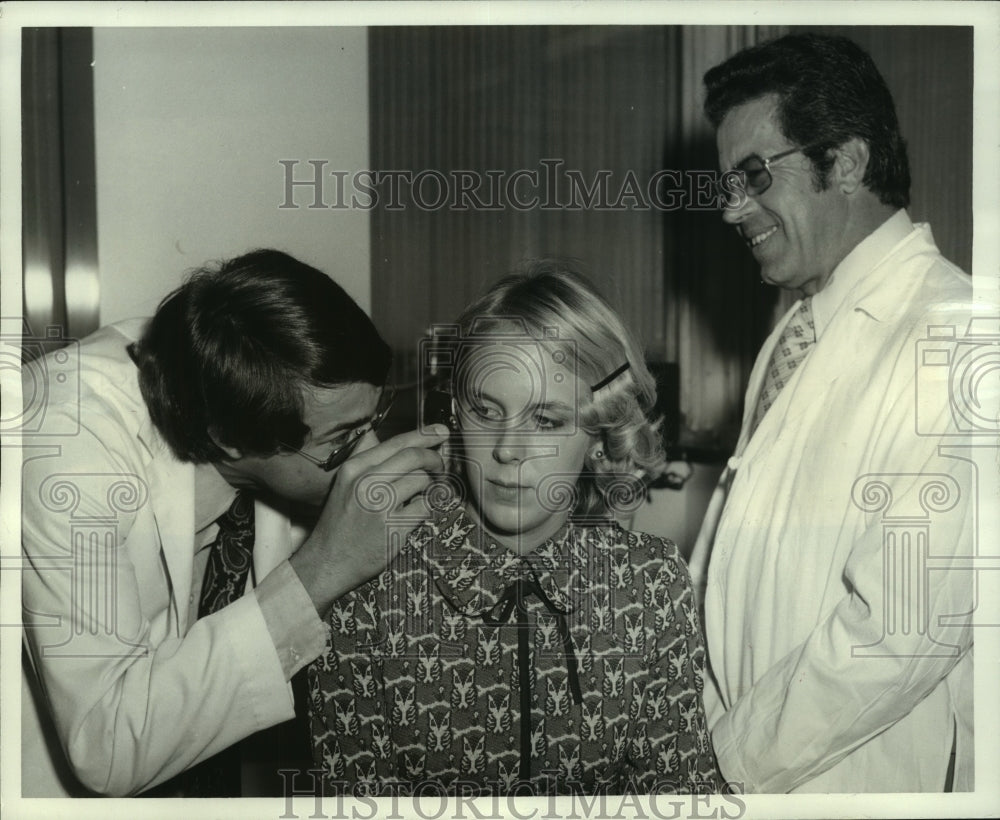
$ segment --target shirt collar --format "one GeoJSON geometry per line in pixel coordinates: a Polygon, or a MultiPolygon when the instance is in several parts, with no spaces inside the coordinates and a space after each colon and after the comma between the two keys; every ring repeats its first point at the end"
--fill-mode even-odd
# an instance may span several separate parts
{"type": "Polygon", "coordinates": [[[435,583],[442,594],[457,611],[469,616],[480,615],[494,608],[510,585],[520,579],[533,579],[558,609],[566,613],[573,611],[572,602],[576,596],[570,590],[570,562],[576,527],[569,521],[553,536],[529,554],[520,555],[500,544],[468,517],[457,499],[420,528],[415,535],[435,583]]]}
{"type": "Polygon", "coordinates": [[[853,248],[834,270],[824,288],[812,297],[812,312],[818,339],[832,318],[852,296],[856,305],[877,320],[882,318],[882,306],[865,300],[869,291],[859,287],[866,277],[903,241],[913,234],[915,228],[906,211],[900,208],[874,231],[853,248]]]}
{"type": "Polygon", "coordinates": [[[211,463],[194,464],[195,494],[195,531],[199,532],[214,522],[229,509],[236,495],[236,489],[224,479],[211,463]]]}

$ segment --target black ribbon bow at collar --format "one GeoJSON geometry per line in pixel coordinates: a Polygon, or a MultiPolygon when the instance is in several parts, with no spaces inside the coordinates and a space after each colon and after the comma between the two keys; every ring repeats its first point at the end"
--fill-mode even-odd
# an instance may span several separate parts
{"type": "Polygon", "coordinates": [[[531,694],[529,627],[527,600],[532,594],[539,599],[550,613],[554,614],[565,653],[569,684],[575,703],[580,704],[583,699],[579,680],[577,663],[571,638],[564,611],[552,601],[535,578],[521,578],[508,586],[495,606],[481,615],[485,623],[492,626],[507,624],[513,611],[517,613],[519,682],[520,692],[520,755],[519,778],[525,782],[531,779],[531,694]]]}

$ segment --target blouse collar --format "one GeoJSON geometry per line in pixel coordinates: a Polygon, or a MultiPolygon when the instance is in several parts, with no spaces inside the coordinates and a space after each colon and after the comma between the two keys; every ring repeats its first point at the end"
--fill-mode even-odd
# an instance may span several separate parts
{"type": "Polygon", "coordinates": [[[415,533],[436,585],[454,609],[468,616],[478,616],[495,608],[508,588],[518,580],[534,580],[557,608],[564,613],[571,612],[580,595],[587,592],[577,578],[580,566],[586,567],[582,528],[567,521],[559,531],[530,553],[521,555],[500,544],[466,514],[460,502],[456,499],[415,533]]]}

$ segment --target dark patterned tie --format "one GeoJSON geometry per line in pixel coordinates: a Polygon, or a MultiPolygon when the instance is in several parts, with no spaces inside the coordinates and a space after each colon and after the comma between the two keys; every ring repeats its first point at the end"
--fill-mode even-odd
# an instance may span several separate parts
{"type": "Polygon", "coordinates": [[[244,592],[252,563],[254,539],[254,506],[252,494],[239,491],[229,509],[217,521],[219,532],[216,540],[212,545],[202,587],[198,615],[199,619],[218,611],[241,597],[244,592]]]}
{"type": "MultiPolygon", "coordinates": [[[[254,538],[254,504],[252,494],[240,491],[228,511],[218,519],[219,533],[211,548],[202,586],[198,617],[204,617],[220,610],[243,596],[252,565],[254,538]]],[[[239,743],[190,768],[185,774],[185,793],[192,797],[237,797],[241,795],[241,780],[239,743]]]]}
{"type": "Polygon", "coordinates": [[[811,310],[811,297],[805,297],[783,330],[772,353],[765,376],[764,383],[755,408],[750,428],[752,436],[765,414],[806,356],[816,341],[814,321],[811,310]]]}

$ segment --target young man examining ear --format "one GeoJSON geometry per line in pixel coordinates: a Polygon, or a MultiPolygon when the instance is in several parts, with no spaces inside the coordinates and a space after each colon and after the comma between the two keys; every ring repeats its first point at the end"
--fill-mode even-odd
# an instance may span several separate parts
{"type": "Polygon", "coordinates": [[[744,239],[765,281],[801,296],[764,344],[750,377],[740,439],[716,490],[691,560],[694,579],[706,584],[704,595],[710,677],[706,689],[707,718],[724,778],[754,792],[898,792],[972,789],[972,575],[961,559],[972,554],[976,485],[969,459],[940,445],[960,442],[950,403],[949,367],[924,368],[918,353],[932,329],[949,327],[962,336],[970,325],[971,279],[941,256],[926,225],[913,225],[908,216],[910,170],[891,95],[870,57],[848,39],[794,34],[741,52],[706,74],[706,113],[714,125],[727,200],[723,219],[744,239]]]}
{"type": "MultiPolygon", "coordinates": [[[[24,457],[22,489],[23,601],[26,651],[23,696],[22,795],[130,795],[149,789],[260,730],[294,717],[290,678],[324,649],[326,637],[322,619],[334,600],[382,570],[391,557],[385,517],[416,499],[442,465],[432,447],[444,439],[413,432],[379,443],[374,433],[392,398],[389,349],[364,313],[329,276],[279,251],[261,250],[198,271],[164,300],[152,318],[105,327],[81,342],[71,379],[49,354],[44,430],[73,434],[33,437],[24,457]],[[392,483],[396,503],[391,511],[362,503],[367,479],[392,483]],[[311,532],[295,551],[287,511],[307,511],[311,532]]],[[[24,373],[37,377],[44,369],[29,366],[24,373]]]]}

